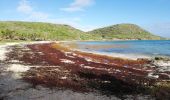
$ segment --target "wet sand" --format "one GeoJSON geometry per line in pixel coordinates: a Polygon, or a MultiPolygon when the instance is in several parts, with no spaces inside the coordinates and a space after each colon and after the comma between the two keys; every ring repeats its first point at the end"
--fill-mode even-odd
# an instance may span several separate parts
{"type": "MultiPolygon", "coordinates": [[[[158,82],[169,80],[168,76],[170,73],[168,70],[163,73],[157,72],[157,68],[153,64],[151,60],[145,59],[132,60],[119,58],[115,58],[103,55],[99,55],[90,53],[83,52],[71,49],[71,47],[64,46],[62,43],[58,43],[52,42],[54,43],[44,43],[21,45],[16,45],[8,47],[10,51],[6,53],[6,59],[2,61],[2,66],[7,65],[8,62],[8,67],[6,71],[15,73],[19,73],[12,76],[16,79],[22,80],[22,82],[27,83],[29,88],[35,89],[41,85],[41,89],[53,89],[47,92],[51,91],[56,88],[61,92],[61,91],[65,90],[65,92],[72,91],[71,94],[74,95],[78,93],[85,97],[84,93],[89,95],[93,94],[93,97],[88,97],[84,100],[91,99],[95,97],[95,93],[101,94],[99,99],[103,99],[107,100],[111,99],[126,98],[125,96],[133,96],[128,98],[132,98],[139,97],[136,95],[143,95],[140,97],[147,98],[151,98],[147,92],[148,88],[158,82]],[[108,99],[106,95],[110,96],[108,99]]],[[[60,100],[65,100],[64,97],[60,100]]],[[[2,97],[5,98],[5,96],[2,97]]]]}

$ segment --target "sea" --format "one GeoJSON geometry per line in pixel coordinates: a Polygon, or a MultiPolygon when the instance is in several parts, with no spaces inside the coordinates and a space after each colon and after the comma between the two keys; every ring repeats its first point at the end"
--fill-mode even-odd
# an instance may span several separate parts
{"type": "Polygon", "coordinates": [[[107,55],[117,57],[129,58],[133,59],[142,58],[161,57],[170,57],[170,40],[128,40],[126,41],[95,41],[77,42],[77,48],[83,51],[90,52],[94,53],[107,55]]]}

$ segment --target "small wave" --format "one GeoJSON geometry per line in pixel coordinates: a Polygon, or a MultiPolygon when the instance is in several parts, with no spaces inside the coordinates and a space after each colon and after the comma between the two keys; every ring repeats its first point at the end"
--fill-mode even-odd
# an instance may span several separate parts
{"type": "Polygon", "coordinates": [[[79,51],[90,53],[101,55],[104,55],[112,57],[116,57],[126,59],[136,60],[140,58],[144,58],[149,59],[153,57],[149,55],[135,54],[131,54],[117,53],[111,53],[103,52],[93,51],[89,51],[77,49],[79,51]]]}

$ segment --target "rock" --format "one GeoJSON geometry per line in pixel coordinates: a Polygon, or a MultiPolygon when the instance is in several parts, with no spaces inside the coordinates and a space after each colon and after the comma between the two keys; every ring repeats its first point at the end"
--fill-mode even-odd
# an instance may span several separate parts
{"type": "Polygon", "coordinates": [[[166,57],[155,57],[154,60],[161,60],[166,61],[170,61],[170,58],[166,57]]]}
{"type": "Polygon", "coordinates": [[[154,73],[148,73],[148,78],[156,79],[159,78],[159,75],[154,75],[154,73]]]}
{"type": "Polygon", "coordinates": [[[151,62],[151,60],[147,58],[138,58],[137,61],[146,61],[151,62]]]}
{"type": "Polygon", "coordinates": [[[170,75],[165,73],[161,73],[160,75],[159,73],[159,77],[162,79],[166,80],[170,79],[170,75]]]}

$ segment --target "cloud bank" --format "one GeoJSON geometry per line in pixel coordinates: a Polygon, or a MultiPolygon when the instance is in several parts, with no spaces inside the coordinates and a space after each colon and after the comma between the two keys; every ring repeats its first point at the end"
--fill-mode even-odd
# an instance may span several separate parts
{"type": "Polygon", "coordinates": [[[65,8],[61,8],[62,12],[63,11],[71,12],[82,11],[87,7],[93,4],[94,2],[94,0],[74,0],[74,2],[69,5],[69,6],[65,8]]]}
{"type": "MultiPolygon", "coordinates": [[[[24,15],[29,16],[27,17],[26,18],[21,20],[21,21],[42,22],[47,22],[57,24],[65,24],[70,25],[78,29],[80,29],[84,31],[88,31],[92,29],[94,29],[94,27],[92,26],[84,26],[80,24],[81,22],[81,18],[79,17],[64,17],[60,18],[53,16],[48,13],[40,11],[36,11],[29,0],[20,0],[16,9],[18,13],[24,15]]],[[[70,5],[71,7],[69,8],[75,11],[79,10],[83,10],[83,8],[92,3],[92,0],[75,0],[75,2],[70,5]]]]}
{"type": "Polygon", "coordinates": [[[17,6],[17,11],[28,16],[27,20],[28,19],[41,20],[47,19],[49,15],[49,14],[38,11],[35,11],[34,8],[33,8],[28,0],[21,0],[19,3],[18,8],[17,6]]]}

